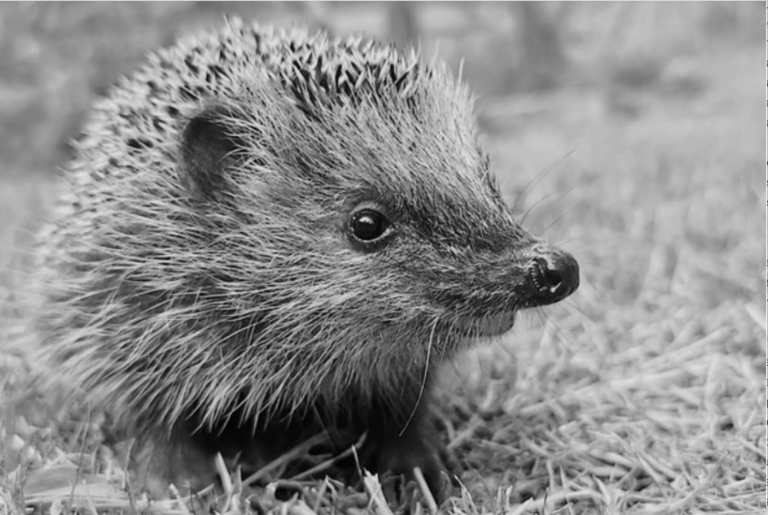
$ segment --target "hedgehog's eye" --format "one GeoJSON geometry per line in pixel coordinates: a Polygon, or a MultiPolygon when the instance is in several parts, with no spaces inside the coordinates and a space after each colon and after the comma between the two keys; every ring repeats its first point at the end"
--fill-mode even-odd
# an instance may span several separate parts
{"type": "Polygon", "coordinates": [[[352,218],[351,223],[351,228],[355,237],[363,241],[371,241],[380,237],[386,230],[389,224],[385,216],[377,211],[370,209],[364,209],[354,214],[352,218]]]}

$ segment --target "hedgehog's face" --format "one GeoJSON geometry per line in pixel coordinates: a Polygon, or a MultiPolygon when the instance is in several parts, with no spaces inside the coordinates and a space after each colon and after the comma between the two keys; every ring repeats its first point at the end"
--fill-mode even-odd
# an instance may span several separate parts
{"type": "MultiPolygon", "coordinates": [[[[517,310],[554,303],[570,295],[578,286],[578,266],[571,256],[532,236],[514,221],[505,205],[478,149],[470,149],[477,159],[473,166],[458,163],[453,167],[440,166],[444,157],[451,153],[451,148],[435,149],[431,162],[426,157],[409,159],[405,149],[394,150],[405,165],[412,164],[411,173],[404,177],[398,175],[395,165],[372,164],[377,170],[389,170],[389,178],[373,188],[350,179],[343,202],[337,204],[337,229],[350,264],[370,277],[370,286],[374,288],[392,288],[386,283],[396,283],[400,293],[410,292],[415,301],[405,309],[430,315],[445,332],[468,336],[485,336],[502,334],[512,327],[517,310]]],[[[382,299],[381,314],[391,309],[393,299],[382,299]]],[[[363,174],[375,174],[369,168],[363,174]]]]}
{"type": "MultiPolygon", "coordinates": [[[[450,347],[469,336],[501,334],[511,327],[517,310],[556,302],[570,295],[579,286],[578,267],[573,257],[530,235],[513,220],[488,169],[488,160],[476,141],[469,97],[443,70],[431,71],[397,60],[387,74],[372,65],[357,74],[389,75],[389,83],[372,83],[343,91],[335,86],[306,88],[283,77],[283,83],[259,84],[237,101],[207,109],[191,120],[183,136],[182,155],[193,192],[236,209],[247,219],[249,203],[254,206],[252,222],[260,237],[256,245],[271,247],[272,266],[285,268],[285,289],[296,293],[286,301],[320,317],[323,310],[332,310],[334,321],[371,326],[370,333],[387,340],[402,334],[436,335],[450,347]],[[264,228],[276,220],[282,234],[263,235],[264,228]],[[296,284],[296,277],[303,277],[305,284],[296,284]],[[224,178],[219,170],[229,168],[224,178]]],[[[280,283],[266,289],[280,292],[280,283]]]]}

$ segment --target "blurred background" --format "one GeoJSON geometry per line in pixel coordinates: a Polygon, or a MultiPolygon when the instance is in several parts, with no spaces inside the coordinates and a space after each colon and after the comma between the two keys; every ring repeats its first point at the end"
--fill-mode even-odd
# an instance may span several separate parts
{"type": "Polygon", "coordinates": [[[600,109],[600,115],[620,119],[631,119],[652,114],[655,104],[692,102],[704,98],[711,88],[711,75],[726,74],[733,78],[730,61],[761,42],[764,33],[762,4],[758,2],[583,3],[577,2],[486,3],[482,2],[419,3],[339,2],[322,3],[302,2],[246,3],[233,2],[57,3],[9,3],[0,4],[0,151],[3,175],[50,172],[67,158],[67,141],[76,133],[90,99],[106,90],[121,74],[129,72],[148,50],[170,43],[179,33],[220,26],[225,14],[282,25],[302,23],[325,28],[339,35],[360,32],[404,45],[419,45],[428,58],[436,53],[458,71],[463,61],[463,75],[481,99],[480,106],[485,130],[511,132],[562,107],[532,95],[566,91],[574,94],[573,116],[584,117],[584,110],[600,109]],[[498,103],[511,97],[518,102],[498,103]]]}

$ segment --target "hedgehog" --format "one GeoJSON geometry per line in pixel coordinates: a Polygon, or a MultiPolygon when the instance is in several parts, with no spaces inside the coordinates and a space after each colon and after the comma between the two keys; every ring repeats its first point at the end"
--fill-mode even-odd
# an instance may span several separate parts
{"type": "Polygon", "coordinates": [[[212,482],[213,456],[256,469],[311,436],[325,433],[338,451],[365,437],[359,455],[364,468],[410,479],[418,466],[434,494],[443,499],[447,488],[445,456],[433,422],[432,388],[441,365],[463,350],[508,332],[519,310],[556,303],[579,287],[578,263],[570,254],[528,233],[517,223],[504,201],[475,127],[472,96],[465,85],[437,60],[427,63],[416,53],[360,37],[338,38],[301,28],[279,29],[230,19],[222,29],[183,37],[170,47],[151,53],[134,73],[119,80],[102,99],[95,102],[74,149],[51,220],[39,234],[36,303],[29,323],[49,384],[106,411],[115,426],[140,442],[132,471],[152,493],[173,483],[199,489],[212,482]]]}

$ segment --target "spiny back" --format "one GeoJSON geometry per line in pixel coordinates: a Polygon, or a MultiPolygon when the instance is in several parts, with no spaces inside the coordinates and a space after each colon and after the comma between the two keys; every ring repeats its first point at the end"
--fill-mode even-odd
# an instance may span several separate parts
{"type": "MultiPolygon", "coordinates": [[[[357,37],[331,40],[323,31],[313,34],[301,27],[289,30],[243,24],[239,19],[231,19],[221,31],[203,33],[185,37],[172,46],[149,54],[145,65],[129,76],[121,79],[106,97],[95,102],[81,137],[75,143],[77,156],[66,174],[73,187],[61,197],[57,219],[76,212],[76,226],[63,226],[76,232],[96,214],[90,206],[120,196],[120,182],[148,174],[155,174],[144,185],[159,182],[157,193],[170,197],[178,196],[177,186],[182,182],[168,174],[179,173],[178,167],[168,165],[177,161],[180,132],[189,119],[204,106],[215,102],[229,103],[240,100],[260,104],[255,111],[262,119],[249,120],[248,132],[261,125],[273,134],[291,130],[290,123],[276,106],[288,99],[312,119],[326,114],[321,125],[341,138],[350,127],[350,113],[357,123],[377,126],[379,138],[424,146],[431,159],[476,146],[471,102],[467,89],[453,79],[440,62],[425,66],[414,51],[403,55],[394,48],[357,37]],[[432,139],[445,141],[445,149],[423,144],[422,126],[430,127],[432,139]],[[423,125],[415,127],[402,117],[418,117],[423,125]]],[[[463,186],[472,186],[476,179],[477,162],[456,168],[458,173],[470,167],[471,176],[463,186]]],[[[402,182],[412,180],[413,169],[396,167],[405,176],[393,178],[402,182]]],[[[422,172],[444,173],[438,167],[426,166],[422,172]]],[[[338,152],[354,154],[358,149],[337,148],[338,152]]],[[[427,191],[413,191],[413,196],[430,197],[427,191]]],[[[303,140],[300,129],[290,137],[303,140]]]]}

